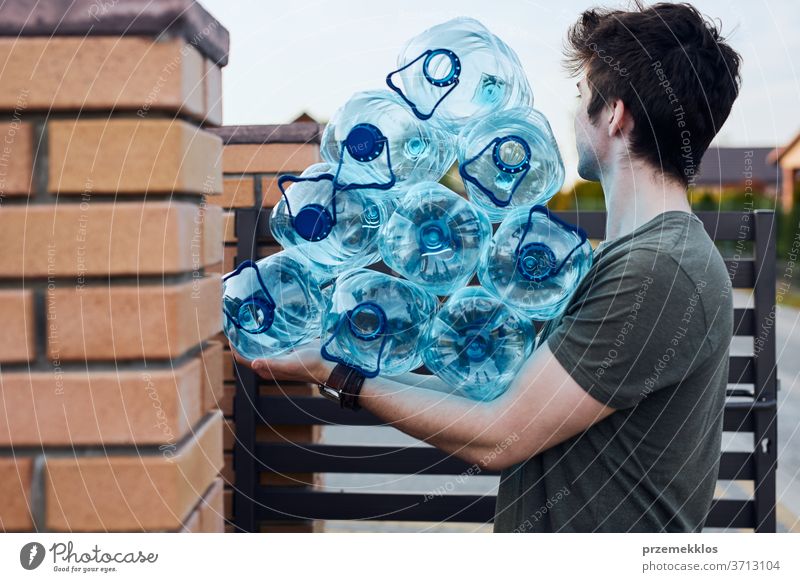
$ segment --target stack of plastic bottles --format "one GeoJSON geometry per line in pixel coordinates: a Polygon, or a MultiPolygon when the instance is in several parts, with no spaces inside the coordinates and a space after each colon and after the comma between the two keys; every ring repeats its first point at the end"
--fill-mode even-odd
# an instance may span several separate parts
{"type": "Polygon", "coordinates": [[[322,134],[321,163],[310,166],[300,176],[286,175],[278,179],[282,197],[270,215],[270,230],[285,250],[256,262],[246,261],[224,277],[224,331],[235,349],[246,359],[274,357],[317,339],[323,358],[357,368],[367,377],[400,375],[424,365],[460,395],[477,400],[491,400],[503,394],[537,344],[533,320],[546,320],[558,315],[592,263],[592,250],[583,231],[557,218],[544,206],[563,184],[564,167],[549,123],[533,106],[533,94],[515,52],[476,20],[460,17],[434,27],[411,39],[400,52],[396,69],[386,76],[387,89],[356,93],[336,113],[322,134]],[[439,183],[455,162],[466,191],[466,198],[439,183]],[[368,268],[382,260],[397,276],[368,268]]]}

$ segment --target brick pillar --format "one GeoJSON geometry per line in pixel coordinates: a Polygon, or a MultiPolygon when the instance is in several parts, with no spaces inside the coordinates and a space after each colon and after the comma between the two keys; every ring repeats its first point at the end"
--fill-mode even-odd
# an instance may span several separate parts
{"type": "Polygon", "coordinates": [[[0,151],[0,496],[0,531],[223,531],[222,453],[222,345],[216,338],[220,328],[220,274],[206,268],[222,261],[222,211],[205,203],[205,196],[222,194],[221,139],[203,128],[221,124],[221,67],[227,63],[228,32],[202,8],[189,0],[104,2],[84,0],[51,0],[39,3],[5,2],[0,12],[0,136],[7,148],[0,151]]]}
{"type": "MultiPolygon", "coordinates": [[[[222,272],[230,272],[238,262],[235,229],[235,213],[237,209],[257,209],[260,213],[260,220],[266,225],[272,208],[281,197],[276,178],[283,173],[300,173],[308,166],[319,161],[319,148],[320,126],[313,122],[298,122],[284,125],[240,126],[227,126],[211,130],[224,140],[223,161],[223,196],[210,199],[210,203],[221,205],[225,214],[224,260],[221,268],[222,272]]],[[[236,429],[233,419],[233,400],[236,388],[234,370],[230,353],[226,350],[225,363],[225,395],[223,411],[226,416],[225,467],[223,474],[226,480],[225,497],[226,519],[232,520],[234,513],[232,490],[235,485],[233,458],[236,429]]],[[[256,440],[262,442],[285,442],[310,443],[319,441],[320,426],[272,426],[258,425],[256,440]]],[[[319,476],[312,473],[282,475],[261,471],[258,485],[288,487],[312,487],[319,484],[319,476]]],[[[320,522],[266,522],[259,524],[259,530],[265,532],[307,532],[320,530],[320,522]]],[[[305,384],[283,385],[279,387],[265,382],[260,388],[261,395],[291,394],[307,396],[316,395],[315,387],[305,384]]],[[[258,239],[258,256],[264,257],[282,250],[271,235],[258,239]]]]}

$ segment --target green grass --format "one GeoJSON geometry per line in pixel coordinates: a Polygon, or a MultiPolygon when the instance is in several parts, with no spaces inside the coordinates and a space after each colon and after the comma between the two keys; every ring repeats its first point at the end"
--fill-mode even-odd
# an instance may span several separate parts
{"type": "Polygon", "coordinates": [[[800,309],[800,292],[795,291],[791,291],[785,294],[779,304],[782,305],[800,309]]]}

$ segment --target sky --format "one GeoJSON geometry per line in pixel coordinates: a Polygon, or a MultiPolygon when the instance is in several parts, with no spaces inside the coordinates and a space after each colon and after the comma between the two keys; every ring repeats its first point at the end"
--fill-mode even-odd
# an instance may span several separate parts
{"type": "MultiPolygon", "coordinates": [[[[576,178],[576,155],[572,119],[577,104],[575,82],[562,68],[561,56],[565,32],[583,10],[594,5],[625,7],[625,2],[613,1],[443,0],[405,0],[399,1],[359,0],[200,0],[202,5],[231,32],[230,61],[223,71],[223,113],[225,125],[285,123],[305,112],[325,122],[356,91],[385,88],[385,75],[395,68],[397,55],[404,42],[430,27],[457,16],[475,17],[502,39],[518,54],[534,93],[534,107],[546,115],[553,129],[567,169],[568,180],[576,178]]],[[[796,0],[698,0],[692,3],[703,13],[722,24],[722,33],[743,57],[743,85],[738,100],[714,143],[726,146],[783,146],[800,131],[800,65],[791,58],[800,54],[800,3],[796,0]]]]}

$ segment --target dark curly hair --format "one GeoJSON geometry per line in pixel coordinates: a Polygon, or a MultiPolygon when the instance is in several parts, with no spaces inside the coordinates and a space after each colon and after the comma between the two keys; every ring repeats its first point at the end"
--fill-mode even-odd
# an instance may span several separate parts
{"type": "Polygon", "coordinates": [[[605,105],[618,98],[624,103],[634,122],[629,144],[633,156],[644,160],[685,185],[691,184],[703,154],[727,118],[740,87],[740,55],[729,46],[717,26],[689,4],[659,3],[648,7],[637,1],[633,10],[590,9],[584,12],[569,30],[565,50],[567,69],[574,74],[584,73],[592,92],[588,108],[589,119],[594,120],[605,105]]]}

